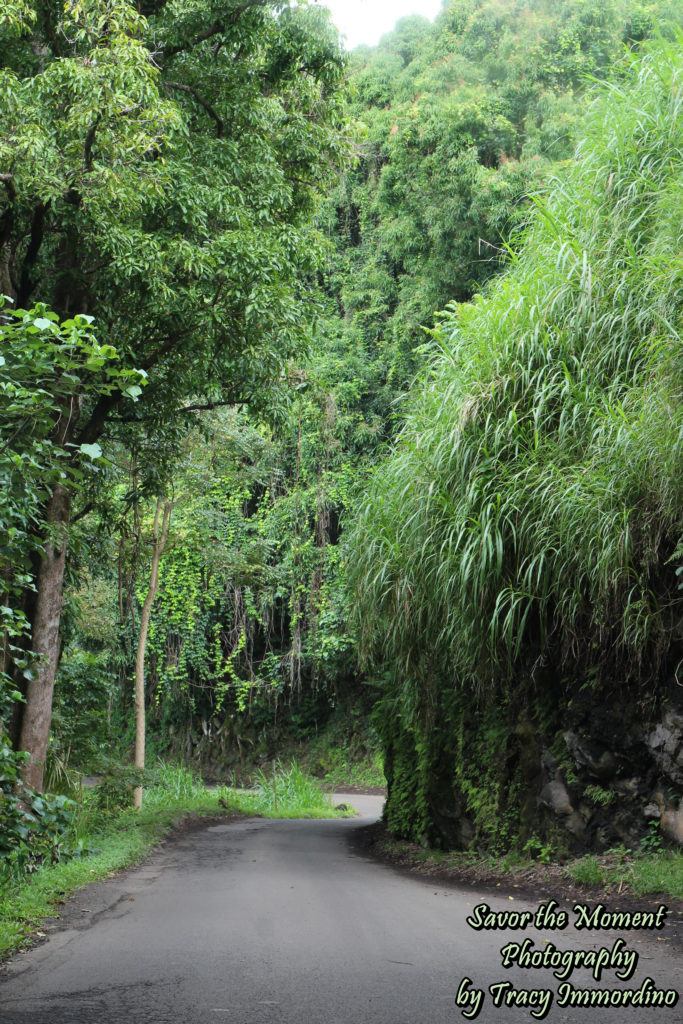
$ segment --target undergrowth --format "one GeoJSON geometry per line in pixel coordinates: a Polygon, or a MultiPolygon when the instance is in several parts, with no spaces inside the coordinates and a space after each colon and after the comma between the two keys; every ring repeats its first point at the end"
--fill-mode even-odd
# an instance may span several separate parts
{"type": "Polygon", "coordinates": [[[566,881],[589,890],[598,890],[608,898],[630,894],[637,896],[655,895],[667,899],[683,899],[683,851],[662,851],[654,853],[635,851],[622,847],[597,855],[591,854],[570,861],[562,867],[549,862],[543,857],[530,857],[514,852],[499,856],[471,851],[454,851],[448,852],[422,848],[417,844],[387,837],[380,842],[380,850],[391,859],[427,872],[450,873],[456,878],[468,880],[471,884],[498,879],[497,885],[514,888],[523,888],[540,884],[548,886],[566,881]]]}
{"type": "Polygon", "coordinates": [[[625,887],[637,896],[658,893],[683,900],[683,852],[665,851],[634,853],[622,850],[609,852],[604,855],[588,855],[569,864],[565,869],[567,877],[577,884],[594,887],[607,888],[621,893],[625,887]]]}
{"type": "Polygon", "coordinates": [[[322,818],[338,816],[330,798],[319,781],[304,773],[296,763],[287,766],[277,763],[269,776],[259,770],[255,776],[256,787],[249,791],[230,789],[224,786],[217,792],[220,805],[228,810],[277,818],[322,818]]]}

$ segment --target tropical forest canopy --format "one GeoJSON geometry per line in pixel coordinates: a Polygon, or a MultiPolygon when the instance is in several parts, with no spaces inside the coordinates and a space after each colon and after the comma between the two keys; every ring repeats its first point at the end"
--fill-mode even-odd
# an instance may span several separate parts
{"type": "Polygon", "coordinates": [[[381,741],[389,785],[388,822],[397,832],[451,844],[515,842],[537,828],[526,794],[534,777],[522,753],[551,746],[562,765],[561,730],[577,693],[659,700],[680,659],[681,480],[681,75],[680,6],[663,0],[447,0],[434,24],[418,16],[403,19],[377,46],[344,54],[324,8],[265,0],[180,3],[88,0],[84,3],[5,3],[0,22],[0,291],[4,293],[0,371],[0,539],[3,753],[39,789],[65,764],[95,769],[114,750],[125,760],[134,737],[133,678],[155,553],[161,557],[143,646],[148,738],[157,751],[200,760],[220,776],[318,732],[339,709],[348,741],[373,743],[367,715],[381,741]],[[160,508],[168,510],[167,534],[160,553],[160,508]],[[489,758],[492,746],[505,751],[505,772],[489,758]]]}

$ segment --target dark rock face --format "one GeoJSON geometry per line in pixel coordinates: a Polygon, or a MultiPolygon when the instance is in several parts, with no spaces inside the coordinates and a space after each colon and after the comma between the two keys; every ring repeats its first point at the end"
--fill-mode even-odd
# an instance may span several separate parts
{"type": "Polygon", "coordinates": [[[530,850],[548,845],[558,853],[598,852],[622,845],[636,850],[644,840],[683,845],[683,692],[673,681],[667,693],[613,692],[609,698],[580,681],[560,689],[553,679],[536,688],[512,687],[497,700],[476,701],[460,691],[444,700],[430,729],[408,728],[399,718],[392,721],[385,767],[389,787],[384,819],[393,833],[418,841],[425,835],[431,844],[453,849],[485,849],[501,852],[512,847],[530,850]]]}
{"type": "Polygon", "coordinates": [[[658,723],[647,737],[646,742],[654,760],[663,774],[672,780],[678,787],[683,787],[683,716],[670,708],[664,712],[662,721],[658,723]]]}
{"type": "Polygon", "coordinates": [[[651,716],[645,717],[637,707],[625,701],[620,707],[583,709],[569,716],[572,725],[562,733],[566,754],[558,755],[558,742],[553,745],[554,754],[546,747],[543,758],[544,783],[538,796],[539,814],[569,835],[569,848],[598,850],[621,844],[634,847],[650,832],[651,822],[660,822],[662,836],[683,845],[683,713],[670,701],[665,703],[651,716]]]}

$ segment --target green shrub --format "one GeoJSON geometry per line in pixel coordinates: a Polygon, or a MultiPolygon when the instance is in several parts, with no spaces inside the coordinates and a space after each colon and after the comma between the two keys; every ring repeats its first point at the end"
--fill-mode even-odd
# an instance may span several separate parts
{"type": "Polygon", "coordinates": [[[589,855],[576,861],[567,869],[567,873],[572,880],[579,884],[593,886],[601,886],[605,881],[606,875],[600,862],[596,856],[589,855]]]}
{"type": "Polygon", "coordinates": [[[0,887],[36,870],[44,863],[52,863],[78,854],[83,850],[77,841],[76,829],[79,813],[79,804],[63,795],[41,794],[23,785],[20,780],[20,771],[27,755],[15,753],[4,741],[0,746],[0,887]]]}
{"type": "Polygon", "coordinates": [[[35,871],[45,863],[53,863],[83,853],[83,846],[77,842],[74,829],[78,813],[78,803],[62,795],[40,794],[25,787],[21,790],[21,798],[13,792],[0,791],[0,887],[35,871]]]}
{"type": "Polygon", "coordinates": [[[199,774],[194,770],[182,764],[170,764],[159,759],[156,765],[146,773],[146,785],[144,798],[147,805],[163,806],[169,804],[199,798],[206,794],[206,787],[199,774]]]}
{"type": "Polygon", "coordinates": [[[94,802],[94,810],[110,814],[132,806],[133,792],[136,787],[145,783],[147,777],[144,770],[137,769],[132,766],[109,762],[102,774],[95,791],[94,802]]]}
{"type": "Polygon", "coordinates": [[[326,817],[334,815],[331,799],[324,791],[319,781],[303,772],[295,762],[288,767],[278,763],[269,777],[262,771],[257,772],[256,777],[257,786],[254,791],[242,792],[228,789],[224,787],[219,791],[219,803],[228,809],[248,813],[276,817],[326,817]]]}

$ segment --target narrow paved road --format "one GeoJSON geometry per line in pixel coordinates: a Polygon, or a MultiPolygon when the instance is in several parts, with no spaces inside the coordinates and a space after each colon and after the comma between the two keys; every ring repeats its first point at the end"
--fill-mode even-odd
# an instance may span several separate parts
{"type": "MultiPolygon", "coordinates": [[[[670,1009],[577,1008],[558,1006],[557,986],[550,969],[502,968],[500,949],[508,942],[531,938],[541,951],[547,939],[563,950],[610,948],[620,934],[640,957],[634,977],[620,982],[609,968],[597,984],[587,969],[576,970],[568,980],[577,988],[639,989],[646,976],[660,989],[683,989],[680,963],[666,946],[666,932],[577,932],[572,921],[564,932],[474,930],[465,920],[484,901],[495,911],[535,910],[530,904],[440,886],[396,872],[356,854],[348,839],[360,821],[274,821],[251,819],[194,828],[168,843],[141,868],[82,891],[68,904],[66,927],[54,931],[46,944],[16,958],[4,971],[0,989],[0,1024],[331,1024],[458,1024],[466,1019],[454,1002],[464,977],[483,990],[495,982],[511,982],[515,1001],[523,988],[554,992],[545,1020],[575,1024],[677,1023],[683,1019],[682,1002],[670,1009]]],[[[495,1006],[488,991],[477,1019],[482,1024],[516,1024],[533,1021],[532,1006],[495,1006]]],[[[352,798],[368,821],[378,815],[381,798],[352,798]]]]}

